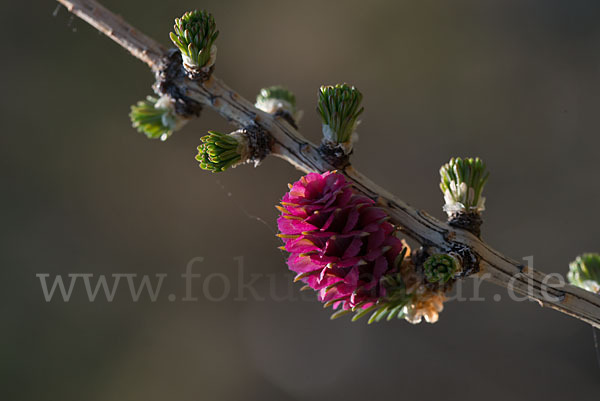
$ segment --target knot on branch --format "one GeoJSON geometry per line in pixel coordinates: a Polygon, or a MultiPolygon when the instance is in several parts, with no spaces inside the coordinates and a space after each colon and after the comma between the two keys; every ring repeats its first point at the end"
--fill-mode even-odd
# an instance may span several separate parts
{"type": "MultiPolygon", "coordinates": [[[[156,93],[160,95],[165,95],[169,97],[173,100],[176,114],[186,118],[198,117],[202,109],[202,104],[192,99],[186,95],[182,89],[181,81],[189,78],[182,64],[182,58],[180,52],[175,49],[171,49],[168,54],[163,63],[163,67],[156,73],[156,82],[153,87],[156,93]]],[[[212,67],[208,75],[212,72],[212,67]]]]}
{"type": "Polygon", "coordinates": [[[204,82],[208,81],[212,74],[215,68],[214,64],[208,68],[200,69],[194,69],[190,67],[185,64],[183,64],[187,76],[190,80],[204,82]]]}
{"type": "Polygon", "coordinates": [[[461,244],[452,244],[449,253],[450,254],[458,259],[461,263],[461,269],[458,273],[456,277],[459,278],[463,278],[479,272],[480,270],[480,261],[478,256],[472,251],[470,247],[465,246],[461,244]]]}
{"type": "Polygon", "coordinates": [[[464,229],[470,232],[479,238],[481,235],[481,226],[483,222],[482,218],[479,212],[474,211],[470,212],[458,211],[460,212],[455,212],[449,215],[448,220],[448,224],[454,227],[464,229]]]}
{"type": "Polygon", "coordinates": [[[320,154],[325,161],[336,169],[341,170],[351,165],[349,159],[351,152],[346,154],[347,150],[339,144],[327,141],[323,141],[319,147],[318,150],[320,154]]]}
{"type": "Polygon", "coordinates": [[[245,154],[241,158],[247,162],[252,162],[257,167],[263,159],[270,153],[273,140],[269,133],[261,127],[257,125],[252,125],[243,128],[241,131],[243,132],[243,137],[246,142],[245,154]]]}

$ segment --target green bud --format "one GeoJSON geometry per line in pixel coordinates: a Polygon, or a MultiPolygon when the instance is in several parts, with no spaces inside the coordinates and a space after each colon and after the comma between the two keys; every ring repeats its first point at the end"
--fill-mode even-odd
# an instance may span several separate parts
{"type": "Polygon", "coordinates": [[[256,99],[255,107],[267,113],[273,114],[279,111],[283,111],[289,113],[293,118],[296,114],[296,100],[294,95],[292,92],[281,86],[270,86],[272,87],[262,88],[256,99]]]}
{"type": "Polygon", "coordinates": [[[185,67],[196,72],[201,69],[207,71],[214,64],[216,56],[216,47],[214,43],[219,34],[213,16],[205,10],[200,11],[196,11],[187,12],[180,18],[175,19],[174,32],[170,32],[170,37],[173,43],[177,46],[181,53],[185,67]]]}
{"type": "Polygon", "coordinates": [[[586,253],[577,257],[569,266],[569,272],[567,276],[568,279],[571,284],[595,293],[600,294],[600,254],[596,253],[586,253]]]}
{"type": "Polygon", "coordinates": [[[448,282],[460,269],[461,267],[460,263],[458,259],[448,254],[436,254],[429,257],[423,264],[425,276],[428,282],[433,283],[437,282],[444,283],[448,282]]]}
{"type": "Polygon", "coordinates": [[[449,216],[458,212],[474,212],[478,213],[485,210],[485,198],[481,195],[490,173],[486,172],[485,164],[478,158],[452,158],[449,162],[441,167],[440,172],[441,181],[440,188],[444,196],[445,204],[443,208],[449,216]]]}
{"type": "Polygon", "coordinates": [[[330,143],[341,144],[345,145],[350,151],[354,132],[358,122],[358,118],[365,108],[360,107],[362,99],[362,95],[359,90],[346,84],[339,84],[334,86],[321,86],[319,93],[317,110],[322,118],[324,140],[330,143]]]}
{"type": "Polygon", "coordinates": [[[213,172],[221,172],[242,162],[242,152],[244,148],[243,140],[238,132],[230,134],[223,134],[213,131],[209,131],[209,134],[201,138],[202,143],[198,148],[199,152],[195,159],[200,163],[200,168],[213,172]]]}
{"type": "Polygon", "coordinates": [[[140,101],[135,105],[131,106],[130,118],[132,122],[133,127],[139,131],[145,133],[148,138],[154,139],[159,138],[164,141],[176,130],[182,127],[188,121],[175,114],[174,108],[169,98],[164,96],[158,99],[149,95],[144,101],[140,101]]]}

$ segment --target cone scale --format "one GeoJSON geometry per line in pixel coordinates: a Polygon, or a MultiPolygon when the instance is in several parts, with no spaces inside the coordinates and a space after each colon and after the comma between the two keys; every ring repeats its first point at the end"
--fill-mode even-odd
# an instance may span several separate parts
{"type": "Polygon", "coordinates": [[[348,310],[367,309],[389,294],[382,278],[398,272],[397,259],[405,246],[394,234],[396,229],[387,221],[388,217],[382,209],[376,206],[374,201],[353,191],[343,175],[335,172],[327,172],[323,174],[310,173],[292,185],[289,192],[285,194],[278,209],[282,213],[278,219],[279,235],[284,243],[283,249],[289,252],[288,267],[297,274],[296,281],[302,281],[317,292],[320,301],[331,304],[336,309],[348,310]]]}

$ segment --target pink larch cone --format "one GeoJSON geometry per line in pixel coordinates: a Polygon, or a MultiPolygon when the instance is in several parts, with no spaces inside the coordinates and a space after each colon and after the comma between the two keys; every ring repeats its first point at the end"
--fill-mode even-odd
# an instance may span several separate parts
{"type": "Polygon", "coordinates": [[[386,288],[383,284],[382,277],[398,272],[398,258],[405,246],[395,235],[395,228],[389,223],[387,214],[370,199],[353,191],[343,175],[335,172],[327,172],[323,174],[309,173],[291,186],[289,192],[284,195],[279,208],[281,215],[278,219],[279,236],[283,239],[285,250],[291,253],[288,260],[289,269],[297,273],[296,280],[301,280],[313,289],[319,291],[319,300],[347,310],[369,308],[386,295],[386,288]]]}

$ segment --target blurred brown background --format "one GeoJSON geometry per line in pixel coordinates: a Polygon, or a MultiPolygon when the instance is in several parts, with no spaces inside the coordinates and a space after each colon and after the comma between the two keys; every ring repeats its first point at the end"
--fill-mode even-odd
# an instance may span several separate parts
{"type": "MultiPolygon", "coordinates": [[[[228,130],[228,124],[209,110],[164,143],[149,140],[129,126],[129,106],[151,92],[152,77],[145,66],[80,20],[73,19],[52,1],[13,2],[0,13],[2,57],[0,113],[3,129],[0,161],[2,180],[0,398],[7,400],[270,400],[459,399],[464,400],[597,399],[600,380],[590,326],[530,302],[512,302],[503,289],[485,284],[481,290],[487,302],[450,302],[437,324],[412,326],[401,320],[369,326],[343,319],[332,322],[317,302],[234,301],[235,293],[220,303],[202,298],[202,277],[193,283],[198,302],[181,302],[185,266],[192,257],[205,257],[193,270],[203,275],[220,272],[237,281],[237,256],[244,256],[245,281],[251,273],[272,274],[278,292],[286,292],[289,277],[274,234],[277,201],[300,174],[280,159],[268,158],[259,169],[246,166],[218,175],[200,171],[194,159],[199,139],[208,129],[228,130]],[[89,302],[80,283],[69,302],[45,302],[36,273],[168,274],[156,303],[144,296],[135,304],[124,285],[113,302],[89,302]],[[178,294],[176,303],[167,300],[169,293],[178,294]]],[[[600,115],[600,3],[596,1],[304,1],[104,1],[105,5],[166,45],[173,18],[192,8],[212,10],[221,31],[216,74],[249,99],[263,86],[282,83],[294,91],[305,114],[300,130],[316,142],[321,128],[315,112],[316,89],[323,83],[350,82],[363,91],[365,111],[353,162],[357,168],[411,204],[442,217],[437,168],[453,155],[482,156],[491,171],[483,238],[513,258],[534,255],[536,268],[565,274],[568,262],[578,253],[600,249],[598,158],[600,115]]],[[[270,299],[267,279],[256,281],[259,294],[270,299]]],[[[214,295],[223,292],[218,279],[214,280],[214,295]]]]}

